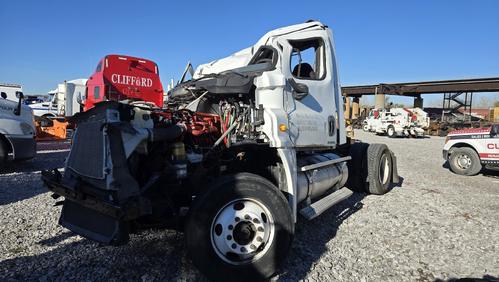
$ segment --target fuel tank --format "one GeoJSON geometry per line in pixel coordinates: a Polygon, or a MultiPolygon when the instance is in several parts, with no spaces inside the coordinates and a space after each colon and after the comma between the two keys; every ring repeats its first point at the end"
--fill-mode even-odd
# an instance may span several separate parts
{"type": "Polygon", "coordinates": [[[346,162],[342,162],[306,171],[300,171],[300,168],[308,165],[320,163],[341,158],[337,155],[332,153],[326,153],[322,154],[317,154],[309,155],[299,158],[298,159],[298,179],[297,196],[298,202],[301,202],[307,199],[313,200],[331,191],[336,190],[344,186],[348,177],[348,170],[346,162]]]}

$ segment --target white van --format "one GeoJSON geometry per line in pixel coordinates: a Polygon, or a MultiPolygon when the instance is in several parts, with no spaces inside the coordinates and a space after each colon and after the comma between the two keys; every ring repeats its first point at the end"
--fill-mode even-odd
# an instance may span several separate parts
{"type": "Polygon", "coordinates": [[[22,100],[23,96],[22,92],[17,91],[16,96],[19,98],[17,102],[7,99],[9,98],[6,92],[1,92],[0,103],[0,169],[11,154],[13,160],[24,160],[33,158],[36,154],[35,127],[33,113],[30,107],[23,105],[22,100]]]}

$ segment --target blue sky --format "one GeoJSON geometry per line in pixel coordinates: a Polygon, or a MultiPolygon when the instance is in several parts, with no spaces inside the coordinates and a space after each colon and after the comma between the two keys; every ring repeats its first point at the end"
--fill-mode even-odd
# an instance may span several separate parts
{"type": "Polygon", "coordinates": [[[379,1],[151,1],[35,1],[9,0],[0,2],[0,82],[21,83],[26,93],[46,93],[62,81],[89,76],[100,58],[107,54],[124,54],[152,59],[158,63],[164,85],[173,77],[178,78],[188,60],[192,61],[195,66],[227,55],[253,44],[266,32],[272,29],[313,19],[318,19],[330,26],[334,32],[342,85],[499,76],[499,0],[465,1],[461,0],[379,1]]]}

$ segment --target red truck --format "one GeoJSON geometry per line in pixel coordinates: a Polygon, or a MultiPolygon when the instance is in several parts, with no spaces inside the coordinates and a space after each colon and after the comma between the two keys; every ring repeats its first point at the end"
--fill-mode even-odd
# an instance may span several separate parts
{"type": "Polygon", "coordinates": [[[150,60],[135,57],[119,55],[108,55],[99,61],[95,71],[87,82],[87,93],[84,105],[84,112],[93,107],[96,103],[109,100],[115,101],[130,100],[139,100],[153,103],[158,107],[163,107],[163,88],[159,76],[159,70],[157,64],[150,60]]]}

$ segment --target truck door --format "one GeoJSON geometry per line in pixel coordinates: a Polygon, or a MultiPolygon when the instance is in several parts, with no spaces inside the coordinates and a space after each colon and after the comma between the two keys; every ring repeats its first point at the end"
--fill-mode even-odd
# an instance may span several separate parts
{"type": "Polygon", "coordinates": [[[477,148],[479,154],[482,161],[493,164],[499,164],[499,124],[493,124],[489,133],[490,134],[483,134],[482,136],[483,138],[477,148]]]}
{"type": "Polygon", "coordinates": [[[287,82],[285,89],[285,109],[288,115],[289,123],[289,132],[292,142],[298,147],[331,146],[336,145],[337,123],[335,94],[335,80],[333,76],[332,48],[327,31],[323,29],[317,29],[291,33],[281,37],[277,40],[283,48],[282,72],[287,82]]]}

